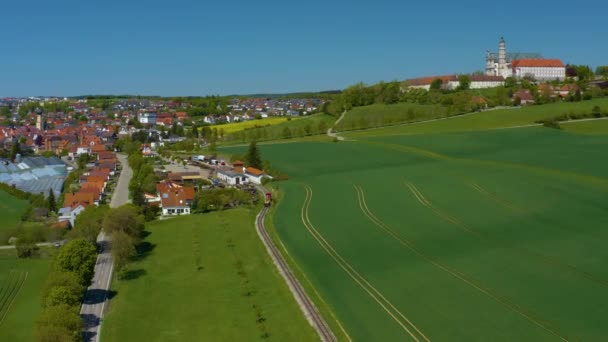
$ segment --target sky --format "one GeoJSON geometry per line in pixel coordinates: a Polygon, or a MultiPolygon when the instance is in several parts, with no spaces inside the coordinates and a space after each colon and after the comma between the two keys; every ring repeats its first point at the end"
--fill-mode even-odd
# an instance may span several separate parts
{"type": "Polygon", "coordinates": [[[73,96],[91,94],[120,94],[174,96],[192,96],[317,91],[341,89],[358,82],[372,84],[381,80],[390,81],[422,76],[471,72],[484,69],[485,50],[497,50],[498,40],[504,35],[508,52],[539,52],[548,58],[560,58],[564,63],[585,64],[593,66],[608,64],[608,28],[605,24],[608,1],[592,0],[579,3],[556,1],[514,0],[502,2],[478,1],[421,1],[411,4],[405,1],[277,1],[91,0],[62,1],[34,0],[5,1],[0,7],[0,97],[45,95],[50,96],[73,96]]]}

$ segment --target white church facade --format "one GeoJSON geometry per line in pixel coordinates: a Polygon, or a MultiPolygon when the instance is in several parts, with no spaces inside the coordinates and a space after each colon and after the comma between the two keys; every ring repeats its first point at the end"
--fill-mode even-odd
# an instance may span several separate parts
{"type": "Polygon", "coordinates": [[[565,65],[558,59],[544,59],[541,54],[533,53],[507,53],[505,40],[501,37],[499,44],[499,48],[498,53],[486,52],[485,74],[489,76],[496,76],[521,78],[528,77],[541,81],[556,80],[565,80],[565,65]]]}

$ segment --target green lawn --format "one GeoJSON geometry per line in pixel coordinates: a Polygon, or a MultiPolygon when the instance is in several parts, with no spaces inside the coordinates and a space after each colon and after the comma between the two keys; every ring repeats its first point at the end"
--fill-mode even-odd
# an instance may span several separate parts
{"type": "MultiPolygon", "coordinates": [[[[4,236],[1,232],[14,229],[18,226],[21,220],[21,216],[25,211],[28,206],[28,202],[25,200],[20,200],[7,193],[0,190],[0,211],[2,214],[2,220],[0,220],[0,236],[4,236]]],[[[6,241],[0,241],[0,245],[6,244],[6,241]]]]}
{"type": "Polygon", "coordinates": [[[592,108],[597,105],[603,108],[608,107],[608,98],[579,102],[563,102],[551,104],[535,106],[528,106],[520,108],[491,110],[462,116],[453,117],[448,119],[423,123],[397,126],[353,132],[347,132],[343,135],[350,138],[356,138],[374,136],[382,136],[412,134],[419,134],[449,132],[461,132],[513,127],[532,124],[537,120],[545,119],[558,116],[572,112],[575,113],[591,113],[592,108]]]}
{"type": "Polygon", "coordinates": [[[399,103],[391,105],[377,104],[359,107],[356,107],[349,111],[336,127],[337,131],[345,131],[364,128],[384,126],[406,122],[413,122],[446,117],[448,113],[447,108],[440,105],[424,105],[409,103],[399,103]]]}
{"type": "Polygon", "coordinates": [[[102,338],[107,341],[248,341],[262,340],[261,336],[267,331],[270,341],[314,341],[317,335],[305,319],[283,280],[275,269],[255,231],[254,222],[256,210],[242,208],[201,215],[191,215],[149,224],[147,228],[150,234],[145,241],[151,246],[151,251],[129,266],[128,279],[114,281],[112,287],[117,293],[110,303],[110,308],[103,325],[102,338]],[[258,323],[258,313],[265,319],[258,323]]]}
{"type": "Polygon", "coordinates": [[[15,254],[15,250],[2,250],[0,254],[0,341],[32,341],[34,337],[34,325],[42,310],[40,292],[48,273],[49,265],[49,259],[18,259],[15,254]]]}
{"type": "Polygon", "coordinates": [[[291,178],[276,185],[284,195],[273,219],[277,234],[289,253],[354,340],[544,341],[576,340],[603,341],[608,334],[608,316],[608,253],[604,241],[608,241],[606,198],[608,191],[608,160],[604,155],[608,145],[608,136],[586,136],[540,127],[522,129],[379,137],[351,142],[261,145],[262,155],[291,178]]]}
{"type": "Polygon", "coordinates": [[[600,119],[602,120],[582,121],[578,122],[574,121],[560,123],[562,129],[571,132],[580,134],[599,135],[604,135],[608,134],[608,119],[600,119]]]}

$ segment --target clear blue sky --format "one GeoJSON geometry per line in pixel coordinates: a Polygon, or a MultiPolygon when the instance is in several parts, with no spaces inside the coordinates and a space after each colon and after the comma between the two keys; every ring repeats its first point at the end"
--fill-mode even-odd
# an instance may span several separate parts
{"type": "Polygon", "coordinates": [[[74,1],[21,0],[4,2],[0,7],[0,96],[110,94],[189,95],[310,91],[338,89],[360,81],[368,83],[437,74],[470,72],[484,68],[484,54],[487,49],[496,50],[499,37],[504,34],[508,51],[540,52],[546,57],[560,58],[566,63],[595,65],[608,64],[608,29],[605,23],[608,4],[605,0],[593,0],[577,3],[554,1],[537,4],[519,0],[499,2],[483,1],[417,1],[414,5],[401,1],[297,1],[190,1],[78,0],[74,1]]]}

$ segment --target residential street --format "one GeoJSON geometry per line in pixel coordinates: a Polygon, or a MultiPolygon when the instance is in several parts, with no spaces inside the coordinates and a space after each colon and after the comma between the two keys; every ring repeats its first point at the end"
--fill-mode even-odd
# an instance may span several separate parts
{"type": "MultiPolygon", "coordinates": [[[[109,288],[111,282],[113,267],[112,257],[108,248],[109,243],[107,238],[102,231],[97,238],[98,245],[101,250],[95,266],[95,273],[91,284],[87,290],[80,313],[85,325],[83,335],[85,341],[99,341],[100,330],[106,301],[108,300],[109,288]]],[[[122,165],[122,171],[110,203],[110,208],[115,208],[129,202],[128,195],[128,184],[132,176],[132,171],[127,162],[127,156],[120,154],[118,156],[119,161],[122,165]]]]}

